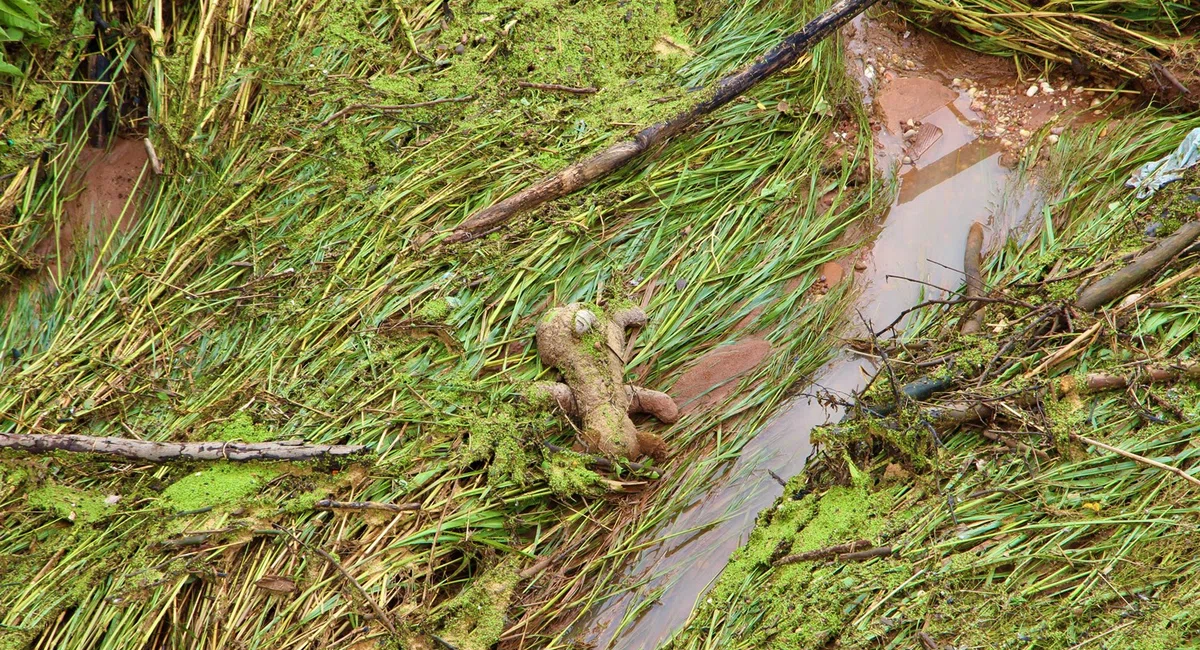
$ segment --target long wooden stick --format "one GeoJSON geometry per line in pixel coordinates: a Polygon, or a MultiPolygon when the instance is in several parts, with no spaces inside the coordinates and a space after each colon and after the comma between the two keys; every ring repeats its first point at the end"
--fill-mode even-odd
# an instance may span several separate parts
{"type": "Polygon", "coordinates": [[[1173,234],[1163,240],[1151,250],[1131,263],[1084,290],[1075,303],[1076,308],[1085,311],[1092,311],[1122,296],[1132,288],[1144,282],[1178,255],[1200,236],[1200,221],[1193,221],[1183,225],[1173,234]]]}
{"type": "Polygon", "coordinates": [[[362,445],[313,445],[289,441],[258,443],[247,443],[216,441],[185,443],[156,442],[114,437],[98,437],[68,434],[26,434],[0,433],[0,448],[13,448],[35,453],[58,451],[102,454],[149,462],[164,462],[178,460],[219,460],[242,461],[277,460],[307,460],[327,456],[349,456],[367,452],[369,447],[362,445]]]}
{"type": "Polygon", "coordinates": [[[806,52],[835,30],[879,0],[838,0],[825,12],[785,39],[746,68],[722,78],[703,100],[676,116],[643,129],[630,140],[620,142],[543,179],[513,195],[475,213],[456,227],[444,242],[453,243],[468,240],[503,223],[518,213],[572,193],[615,172],[643,153],[655,148],[697,121],[701,117],[725,105],[771,75],[792,65],[806,52]]]}

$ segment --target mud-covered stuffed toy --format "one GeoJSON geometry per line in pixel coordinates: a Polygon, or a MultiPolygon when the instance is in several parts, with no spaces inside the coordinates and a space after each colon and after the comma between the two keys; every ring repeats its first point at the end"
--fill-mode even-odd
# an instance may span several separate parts
{"type": "Polygon", "coordinates": [[[544,364],[555,367],[561,372],[566,384],[539,384],[537,388],[549,394],[568,414],[581,418],[583,443],[609,457],[637,458],[646,454],[660,460],[666,455],[666,446],[659,437],[651,433],[638,431],[630,418],[629,413],[649,413],[666,424],[678,420],[678,408],[670,396],[664,393],[628,385],[623,382],[625,337],[625,328],[646,325],[646,313],[636,307],[619,310],[609,316],[594,307],[579,303],[573,303],[549,311],[537,326],[536,337],[539,356],[544,364]]]}

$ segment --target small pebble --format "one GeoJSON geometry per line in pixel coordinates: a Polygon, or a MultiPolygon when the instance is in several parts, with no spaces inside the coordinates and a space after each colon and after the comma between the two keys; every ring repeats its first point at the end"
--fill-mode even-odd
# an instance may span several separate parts
{"type": "Polygon", "coordinates": [[[1144,230],[1144,234],[1148,237],[1156,237],[1159,231],[1162,227],[1161,223],[1156,221],[1148,224],[1144,230]]]}
{"type": "Polygon", "coordinates": [[[1061,135],[1064,131],[1066,127],[1060,126],[1056,126],[1051,129],[1051,134],[1056,135],[1061,135]]]}
{"type": "Polygon", "coordinates": [[[1031,136],[1032,132],[1026,129],[1019,129],[1019,135],[1022,137],[1027,138],[1031,136]]]}
{"type": "Polygon", "coordinates": [[[906,123],[908,127],[913,128],[915,128],[916,124],[914,120],[915,119],[909,118],[906,123]]]}
{"type": "Polygon", "coordinates": [[[1133,293],[1126,296],[1121,302],[1119,306],[1123,308],[1134,304],[1142,297],[1142,293],[1133,293]]]}
{"type": "Polygon", "coordinates": [[[687,287],[688,283],[686,279],[681,278],[676,280],[675,285],[676,290],[682,291],[687,287]]]}
{"type": "Polygon", "coordinates": [[[1027,89],[1026,94],[1029,98],[1035,96],[1038,92],[1038,88],[1036,85],[1032,85],[1027,89]]]}
{"type": "Polygon", "coordinates": [[[857,261],[854,266],[855,271],[861,272],[867,270],[867,265],[865,261],[857,261]]]}
{"type": "Polygon", "coordinates": [[[455,54],[461,55],[465,53],[465,46],[462,44],[460,44],[456,46],[454,50],[455,54]]]}
{"type": "Polygon", "coordinates": [[[902,160],[903,164],[912,164],[913,160],[910,156],[904,156],[902,160]]]}
{"type": "Polygon", "coordinates": [[[917,134],[917,129],[909,129],[904,132],[903,137],[906,139],[910,139],[914,138],[917,134]]]}
{"type": "Polygon", "coordinates": [[[1192,193],[1194,194],[1189,194],[1184,198],[1190,202],[1196,203],[1200,201],[1200,195],[1192,193]]]}
{"type": "Polygon", "coordinates": [[[1047,141],[1051,144],[1057,144],[1061,136],[1054,134],[1050,134],[1052,135],[1047,136],[1047,141]]]}
{"type": "Polygon", "coordinates": [[[1094,107],[1098,106],[1102,103],[1100,99],[1098,98],[1093,98],[1091,102],[1090,103],[1090,107],[1094,107]]]}

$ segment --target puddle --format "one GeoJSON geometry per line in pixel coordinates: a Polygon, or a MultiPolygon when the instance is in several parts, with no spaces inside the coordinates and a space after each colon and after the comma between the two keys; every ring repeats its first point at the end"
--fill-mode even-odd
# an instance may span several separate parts
{"type": "MultiPolygon", "coordinates": [[[[917,34],[904,39],[904,53],[896,58],[897,27],[858,19],[850,29],[849,66],[861,75],[868,64],[867,52],[883,52],[913,69],[880,77],[875,92],[879,156],[887,168],[906,156],[903,135],[909,119],[941,129],[940,137],[927,139],[915,164],[898,166],[899,192],[874,242],[857,254],[858,264],[823,268],[828,285],[840,281],[843,268],[857,267],[853,280],[861,290],[856,309],[879,330],[921,299],[944,296],[945,290],[958,290],[967,233],[973,221],[985,224],[988,243],[1000,241],[1029,215],[1034,203],[1032,190],[1015,198],[1005,195],[1010,173],[1000,162],[1005,146],[999,138],[984,138],[983,116],[971,108],[980,95],[951,87],[951,80],[971,72],[976,81],[986,74],[1007,88],[1018,86],[1005,64],[917,34]],[[931,61],[942,68],[935,72],[922,69],[914,60],[931,61]]],[[[583,628],[582,641],[598,648],[633,650],[656,648],[668,639],[683,623],[753,527],[758,512],[772,505],[783,489],[770,473],[787,478],[799,473],[811,451],[811,428],[841,418],[841,408],[825,406],[816,396],[825,391],[846,398],[864,387],[875,368],[869,359],[846,352],[818,372],[806,394],[795,399],[745,447],[740,457],[712,481],[712,488],[649,536],[662,541],[647,548],[627,569],[626,580],[646,580],[640,589],[611,599],[583,628]]]]}

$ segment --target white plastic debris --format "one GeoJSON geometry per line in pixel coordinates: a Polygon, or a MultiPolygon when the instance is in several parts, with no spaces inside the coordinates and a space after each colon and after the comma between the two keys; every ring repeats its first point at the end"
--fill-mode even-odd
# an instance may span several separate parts
{"type": "Polygon", "coordinates": [[[1137,198],[1146,198],[1165,185],[1182,178],[1182,171],[1200,163],[1200,127],[1196,127],[1187,135],[1173,153],[1166,157],[1146,164],[1134,172],[1126,184],[1129,187],[1138,189],[1137,198]]]}

